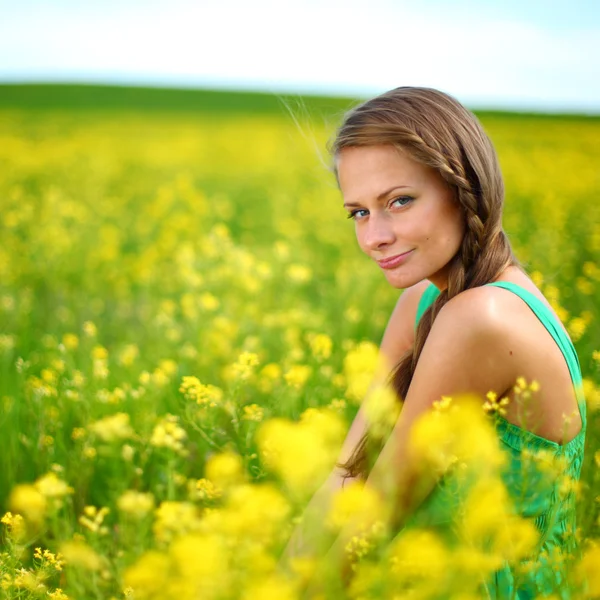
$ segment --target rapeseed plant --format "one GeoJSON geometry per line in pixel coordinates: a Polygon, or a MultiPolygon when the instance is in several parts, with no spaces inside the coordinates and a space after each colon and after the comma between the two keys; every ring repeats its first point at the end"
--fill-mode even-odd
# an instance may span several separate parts
{"type": "MultiPolygon", "coordinates": [[[[388,389],[374,385],[391,366],[381,364],[377,344],[398,295],[358,253],[352,228],[345,228],[339,195],[327,173],[316,170],[313,151],[296,138],[292,123],[271,115],[219,117],[186,114],[80,113],[2,109],[0,113],[0,196],[0,400],[5,459],[0,478],[4,513],[0,587],[5,598],[291,599],[324,579],[324,556],[309,552],[290,561],[288,571],[278,570],[278,555],[301,519],[305,504],[330,474],[358,405],[363,404],[371,435],[384,441],[402,408],[388,389]]],[[[596,294],[600,277],[600,209],[588,200],[600,193],[596,171],[598,125],[594,120],[512,119],[489,115],[482,117],[503,163],[507,194],[505,224],[517,252],[565,325],[580,355],[589,420],[586,454],[580,485],[565,477],[566,462],[547,450],[522,453],[523,496],[545,498],[550,481],[561,480],[556,493],[578,501],[578,529],[568,534],[582,543],[582,560],[555,553],[535,555],[537,531],[517,510],[522,499],[508,497],[501,480],[510,463],[499,450],[492,425],[507,414],[508,399],[492,392],[469,408],[456,398],[441,398],[413,432],[413,449],[422,468],[445,478],[437,498],[455,518],[454,527],[432,526],[423,511],[396,532],[385,522],[386,504],[368,485],[350,481],[318,511],[324,541],[339,535],[350,572],[347,587],[318,590],[322,598],[485,598],[485,579],[507,560],[524,579],[540,559],[581,586],[581,599],[600,595],[596,568],[600,530],[598,494],[600,379],[596,294]]],[[[528,403],[540,389],[520,379],[510,401],[528,403]]],[[[314,134],[322,143],[331,131],[315,122],[314,134]]],[[[541,598],[562,597],[551,581],[541,598]]]]}

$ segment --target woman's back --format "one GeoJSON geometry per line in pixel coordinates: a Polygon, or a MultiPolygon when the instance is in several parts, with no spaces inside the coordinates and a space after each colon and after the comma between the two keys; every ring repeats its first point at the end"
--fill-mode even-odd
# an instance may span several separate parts
{"type": "MultiPolygon", "coordinates": [[[[566,332],[555,314],[539,295],[514,282],[498,281],[486,285],[503,289],[512,294],[529,312],[529,318],[534,317],[544,329],[549,339],[560,355],[563,367],[569,377],[570,391],[577,404],[577,419],[570,419],[577,430],[574,435],[567,435],[564,444],[524,428],[497,414],[495,423],[501,445],[509,458],[502,477],[519,515],[531,519],[541,534],[540,563],[519,583],[515,585],[515,574],[508,565],[496,573],[493,581],[489,583],[488,590],[492,598],[516,597],[520,599],[531,598],[544,591],[550,592],[554,588],[560,588],[565,576],[557,566],[549,564],[557,554],[573,552],[575,546],[575,497],[572,483],[579,480],[583,458],[586,427],[586,405],[581,386],[582,378],[577,354],[566,332]],[[555,473],[541,492],[539,486],[528,485],[530,478],[526,458],[539,453],[544,453],[560,461],[564,469],[561,474],[555,473]]],[[[453,515],[443,480],[408,521],[407,526],[436,526],[449,522],[453,515]]],[[[417,310],[416,323],[439,293],[434,285],[424,291],[417,310]]],[[[554,383],[559,391],[564,390],[559,365],[551,364],[555,379],[547,378],[546,385],[554,383]]],[[[553,354],[548,351],[541,353],[540,360],[548,359],[553,354]]],[[[539,415],[546,408],[545,404],[536,411],[539,415]]],[[[562,398],[563,405],[568,406],[569,399],[562,398]]],[[[518,414],[517,406],[510,415],[518,414]]],[[[532,367],[525,363],[524,370],[532,367]]]]}

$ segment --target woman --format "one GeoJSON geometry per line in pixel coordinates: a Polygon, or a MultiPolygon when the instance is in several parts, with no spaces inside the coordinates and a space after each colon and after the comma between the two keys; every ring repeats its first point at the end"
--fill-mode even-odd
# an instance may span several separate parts
{"type": "MultiPolygon", "coordinates": [[[[401,525],[417,512],[435,511],[434,487],[428,499],[410,497],[416,467],[407,458],[406,440],[413,423],[442,397],[471,391],[484,399],[489,390],[509,399],[504,419],[498,419],[497,429],[502,446],[511,456],[514,477],[518,477],[522,449],[546,449],[565,458],[568,472],[576,481],[580,474],[586,423],[578,359],[567,333],[547,300],[521,267],[502,228],[503,182],[495,150],[475,116],[449,95],[429,88],[399,87],[364,103],[347,114],[332,144],[334,170],[349,218],[354,220],[359,248],[375,261],[392,287],[404,290],[391,316],[380,349],[394,367],[389,380],[402,405],[400,416],[379,458],[394,466],[398,488],[404,491],[395,516],[401,525]],[[518,376],[538,383],[543,392],[534,396],[527,423],[523,424],[520,404],[514,401],[513,389],[518,376]]],[[[555,492],[522,508],[543,535],[545,551],[571,544],[575,516],[574,497],[559,501],[555,492]]],[[[348,436],[337,469],[323,488],[332,491],[346,478],[366,480],[371,469],[368,434],[361,408],[348,436]]],[[[489,597],[531,598],[543,591],[545,573],[535,573],[517,591],[510,568],[504,568],[486,585],[489,597]]]]}

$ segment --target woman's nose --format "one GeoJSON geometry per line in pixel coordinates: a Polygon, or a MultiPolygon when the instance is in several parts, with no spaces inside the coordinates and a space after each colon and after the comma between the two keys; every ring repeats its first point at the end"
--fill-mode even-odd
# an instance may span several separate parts
{"type": "Polygon", "coordinates": [[[367,250],[374,251],[391,244],[395,241],[395,235],[391,224],[385,216],[375,216],[372,212],[364,230],[363,245],[367,250]]]}

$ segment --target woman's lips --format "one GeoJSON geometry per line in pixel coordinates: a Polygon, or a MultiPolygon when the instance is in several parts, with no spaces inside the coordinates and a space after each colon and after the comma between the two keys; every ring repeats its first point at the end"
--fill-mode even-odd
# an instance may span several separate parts
{"type": "Polygon", "coordinates": [[[394,268],[398,266],[407,260],[414,250],[414,249],[405,253],[377,261],[380,267],[384,269],[390,269],[394,268]]]}

